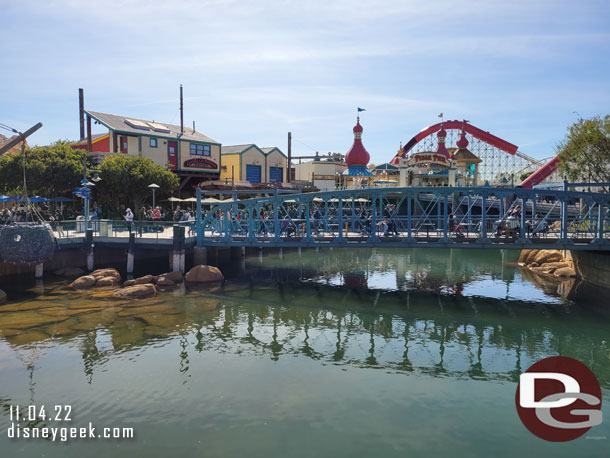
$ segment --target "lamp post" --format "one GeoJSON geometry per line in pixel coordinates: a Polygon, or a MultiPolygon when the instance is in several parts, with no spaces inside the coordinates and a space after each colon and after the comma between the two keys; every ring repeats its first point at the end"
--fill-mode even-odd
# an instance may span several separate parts
{"type": "Polygon", "coordinates": [[[155,197],[156,189],[160,188],[160,186],[154,183],[148,186],[152,191],[152,204],[153,210],[155,207],[155,197]]]}

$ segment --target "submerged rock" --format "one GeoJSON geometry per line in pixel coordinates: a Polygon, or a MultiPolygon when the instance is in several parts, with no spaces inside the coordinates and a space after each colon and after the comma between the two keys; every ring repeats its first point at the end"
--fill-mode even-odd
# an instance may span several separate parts
{"type": "Polygon", "coordinates": [[[159,275],[156,280],[156,284],[159,286],[174,286],[177,284],[174,281],[165,275],[159,275]]]}
{"type": "Polygon", "coordinates": [[[109,276],[105,276],[107,277],[102,277],[97,279],[95,286],[98,287],[116,286],[120,283],[120,279],[118,279],[115,277],[109,276]]]}
{"type": "Polygon", "coordinates": [[[145,275],[134,280],[134,284],[138,285],[140,284],[144,284],[153,283],[154,279],[155,278],[151,275],[145,275]]]}
{"type": "Polygon", "coordinates": [[[155,296],[156,292],[155,286],[151,284],[142,284],[138,285],[135,285],[123,288],[114,292],[115,297],[138,298],[143,298],[155,296]]]}
{"type": "Polygon", "coordinates": [[[573,268],[567,267],[563,267],[554,271],[553,275],[556,277],[564,277],[569,278],[576,277],[576,273],[573,268]]]}
{"type": "Polygon", "coordinates": [[[223,281],[224,277],[221,271],[217,267],[206,265],[199,265],[190,269],[185,276],[185,282],[206,283],[223,281]]]}
{"type": "Polygon", "coordinates": [[[69,286],[75,289],[87,289],[92,287],[96,284],[97,278],[91,275],[87,275],[78,278],[72,282],[69,286]]]}
{"type": "Polygon", "coordinates": [[[177,271],[178,272],[171,272],[165,273],[159,276],[160,277],[164,277],[176,283],[181,283],[183,280],[183,276],[181,272],[177,271]]]}
{"type": "Polygon", "coordinates": [[[64,267],[66,268],[61,268],[55,271],[54,274],[60,276],[65,276],[69,277],[71,276],[76,277],[84,275],[86,273],[84,269],[77,267],[64,267]]]}

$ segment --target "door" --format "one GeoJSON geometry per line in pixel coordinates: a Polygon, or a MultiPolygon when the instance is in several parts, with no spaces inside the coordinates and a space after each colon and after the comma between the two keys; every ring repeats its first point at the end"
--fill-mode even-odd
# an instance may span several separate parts
{"type": "Polygon", "coordinates": [[[270,167],[270,182],[273,183],[282,183],[283,181],[283,168],[281,167],[270,167]]]}
{"type": "Polygon", "coordinates": [[[128,153],[128,143],[127,136],[120,136],[120,147],[121,153],[126,154],[128,153]]]}
{"type": "Polygon", "coordinates": [[[168,141],[168,160],[169,168],[174,171],[177,167],[177,142],[175,141],[168,141]]]}
{"type": "Polygon", "coordinates": [[[259,165],[246,165],[246,180],[250,182],[251,183],[261,183],[261,166],[259,165]]]}

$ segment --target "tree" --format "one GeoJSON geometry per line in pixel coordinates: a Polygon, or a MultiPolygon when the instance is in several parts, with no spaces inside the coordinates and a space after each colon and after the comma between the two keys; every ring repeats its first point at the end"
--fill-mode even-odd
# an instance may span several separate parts
{"type": "MultiPolygon", "coordinates": [[[[58,141],[52,145],[25,149],[25,170],[28,194],[52,197],[69,194],[79,183],[83,176],[83,160],[88,157],[85,151],[71,148],[67,141],[58,141]]],[[[23,184],[23,156],[20,152],[6,153],[0,160],[0,191],[4,194],[20,194],[24,193],[23,184]]]]}
{"type": "Polygon", "coordinates": [[[135,213],[143,205],[152,201],[152,192],[148,186],[153,183],[160,186],[156,194],[157,202],[170,196],[178,186],[179,180],[174,173],[155,163],[150,159],[137,156],[112,155],[106,157],[99,167],[102,180],[95,185],[95,200],[102,205],[104,209],[109,209],[111,214],[118,214],[120,205],[130,206],[135,213]]]}
{"type": "Polygon", "coordinates": [[[603,117],[598,116],[588,119],[580,119],[568,128],[568,132],[565,138],[557,147],[559,154],[559,170],[568,177],[570,181],[610,182],[610,114],[603,117]]]}

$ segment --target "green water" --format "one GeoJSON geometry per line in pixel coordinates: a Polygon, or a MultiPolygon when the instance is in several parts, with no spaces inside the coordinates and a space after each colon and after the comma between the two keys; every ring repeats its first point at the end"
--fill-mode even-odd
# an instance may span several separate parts
{"type": "Polygon", "coordinates": [[[51,277],[40,283],[0,280],[11,300],[0,308],[0,446],[4,456],[49,457],[132,457],[191,456],[220,457],[589,456],[607,456],[610,433],[610,293],[584,284],[564,285],[520,271],[513,252],[466,250],[384,250],[291,251],[247,258],[222,266],[226,279],[224,285],[162,291],[153,299],[137,302],[109,302],[65,289],[67,281],[51,277]],[[537,438],[524,428],[516,414],[514,398],[518,375],[542,357],[559,354],[575,357],[592,368],[602,386],[605,422],[574,442],[554,444],[537,438]],[[134,439],[69,439],[66,443],[37,439],[8,439],[10,405],[72,406],[71,422],[40,421],[37,426],[133,427],[134,439]]]}

